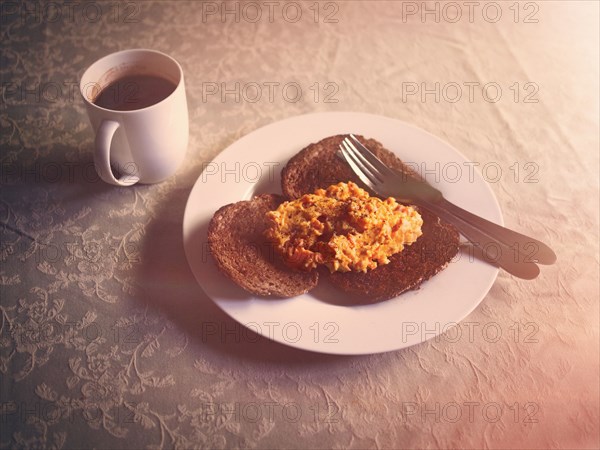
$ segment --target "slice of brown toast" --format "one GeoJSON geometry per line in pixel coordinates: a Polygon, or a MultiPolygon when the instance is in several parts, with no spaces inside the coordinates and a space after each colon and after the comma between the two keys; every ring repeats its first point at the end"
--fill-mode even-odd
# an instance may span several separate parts
{"type": "MultiPolygon", "coordinates": [[[[329,278],[333,285],[363,302],[376,302],[392,298],[408,290],[417,288],[420,284],[442,270],[457,253],[459,248],[459,233],[452,225],[442,221],[436,216],[420,209],[423,219],[423,235],[414,243],[390,258],[390,263],[364,273],[352,272],[331,274],[329,278]]],[[[339,159],[336,155],[339,145],[346,135],[338,135],[329,137],[310,145],[291,158],[282,171],[282,191],[289,198],[297,198],[318,188],[325,188],[334,183],[352,181],[362,184],[346,163],[339,159]]],[[[357,136],[363,144],[389,166],[411,177],[419,179],[419,175],[408,167],[395,155],[376,140],[357,136]]]]}
{"type": "MultiPolygon", "coordinates": [[[[282,170],[281,177],[282,193],[290,199],[298,198],[307,193],[311,193],[320,188],[324,189],[333,184],[352,181],[361,186],[362,184],[351,168],[336,155],[340,144],[347,135],[336,135],[324,139],[307,147],[291,158],[282,170]]],[[[395,154],[384,148],[382,144],[373,139],[367,139],[360,135],[356,135],[360,142],[379,157],[387,165],[407,175],[418,179],[419,175],[403,163],[395,154]]]]}
{"type": "Polygon", "coordinates": [[[393,298],[408,290],[417,288],[420,284],[444,269],[452,258],[457,254],[459,246],[459,234],[455,227],[442,221],[436,216],[426,211],[420,210],[423,221],[422,231],[423,235],[413,244],[405,247],[403,251],[392,256],[389,264],[380,266],[365,273],[360,272],[332,273],[329,277],[332,284],[338,288],[356,297],[358,301],[371,303],[393,298]]]}
{"type": "Polygon", "coordinates": [[[240,286],[251,293],[264,296],[291,297],[305,293],[315,287],[318,281],[318,271],[304,272],[295,271],[285,266],[275,253],[273,246],[267,242],[264,233],[266,226],[266,213],[277,208],[283,200],[281,196],[266,194],[255,197],[248,201],[242,201],[221,207],[213,216],[208,229],[208,239],[210,250],[220,270],[240,286]]]}

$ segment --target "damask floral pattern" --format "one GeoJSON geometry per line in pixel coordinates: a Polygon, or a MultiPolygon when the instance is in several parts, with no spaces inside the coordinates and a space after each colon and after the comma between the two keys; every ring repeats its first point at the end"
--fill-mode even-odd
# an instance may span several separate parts
{"type": "Polygon", "coordinates": [[[453,22],[444,2],[272,2],[92,2],[64,4],[31,1],[3,2],[0,51],[2,95],[0,102],[0,448],[542,448],[596,448],[600,445],[598,392],[598,116],[598,39],[598,4],[587,2],[573,6],[560,2],[494,3],[503,15],[490,23],[491,5],[453,22]],[[500,178],[487,177],[503,209],[506,223],[548,241],[560,256],[557,266],[544,267],[540,279],[527,283],[501,273],[484,302],[458,327],[421,345],[397,352],[360,357],[337,357],[307,353],[270,342],[233,322],[208,299],[186,265],[180,227],[188,193],[206,164],[225,147],[253,129],[296,114],[327,110],[366,111],[403,119],[443,137],[482,167],[501,168],[500,178]],[[173,55],[184,67],[190,115],[190,144],[185,164],[174,177],[158,185],[117,188],[101,183],[93,170],[93,137],[76,85],[85,67],[111,51],[139,47],[154,48],[173,55]],[[503,90],[500,100],[488,101],[477,88],[493,82],[503,90]],[[463,87],[463,97],[448,102],[449,88],[463,87]],[[411,12],[413,8],[429,7],[434,13],[411,12]]]}

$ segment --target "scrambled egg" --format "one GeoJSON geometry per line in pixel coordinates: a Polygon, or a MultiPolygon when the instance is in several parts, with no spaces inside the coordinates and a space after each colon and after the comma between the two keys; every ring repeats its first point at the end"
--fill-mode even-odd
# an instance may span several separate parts
{"type": "Polygon", "coordinates": [[[296,200],[284,202],[274,211],[267,213],[268,226],[266,232],[267,236],[282,255],[286,264],[294,268],[307,271],[315,268],[319,265],[325,265],[332,272],[365,271],[376,268],[380,264],[388,264],[390,256],[403,250],[404,246],[412,244],[421,234],[422,218],[413,207],[399,204],[391,197],[384,200],[372,196],[352,182],[331,185],[328,189],[317,189],[314,194],[307,194],[296,200]]]}

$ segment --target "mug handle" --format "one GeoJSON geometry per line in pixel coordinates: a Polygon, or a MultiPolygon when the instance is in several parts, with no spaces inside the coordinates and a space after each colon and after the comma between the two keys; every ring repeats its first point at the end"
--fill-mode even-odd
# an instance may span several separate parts
{"type": "Polygon", "coordinates": [[[103,120],[97,131],[95,141],[94,162],[96,170],[102,180],[110,184],[118,186],[130,186],[138,182],[140,178],[135,175],[125,175],[117,179],[112,172],[110,165],[110,150],[111,144],[114,134],[120,125],[118,122],[111,120],[103,120]]]}

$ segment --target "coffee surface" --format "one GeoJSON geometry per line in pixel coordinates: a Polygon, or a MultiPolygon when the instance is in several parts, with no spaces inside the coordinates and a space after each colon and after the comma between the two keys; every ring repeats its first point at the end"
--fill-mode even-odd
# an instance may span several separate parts
{"type": "Polygon", "coordinates": [[[177,86],[170,81],[158,76],[150,75],[134,75],[120,78],[112,82],[103,89],[93,103],[103,108],[120,111],[130,111],[145,108],[153,105],[168,97],[175,89],[177,86]]]}

